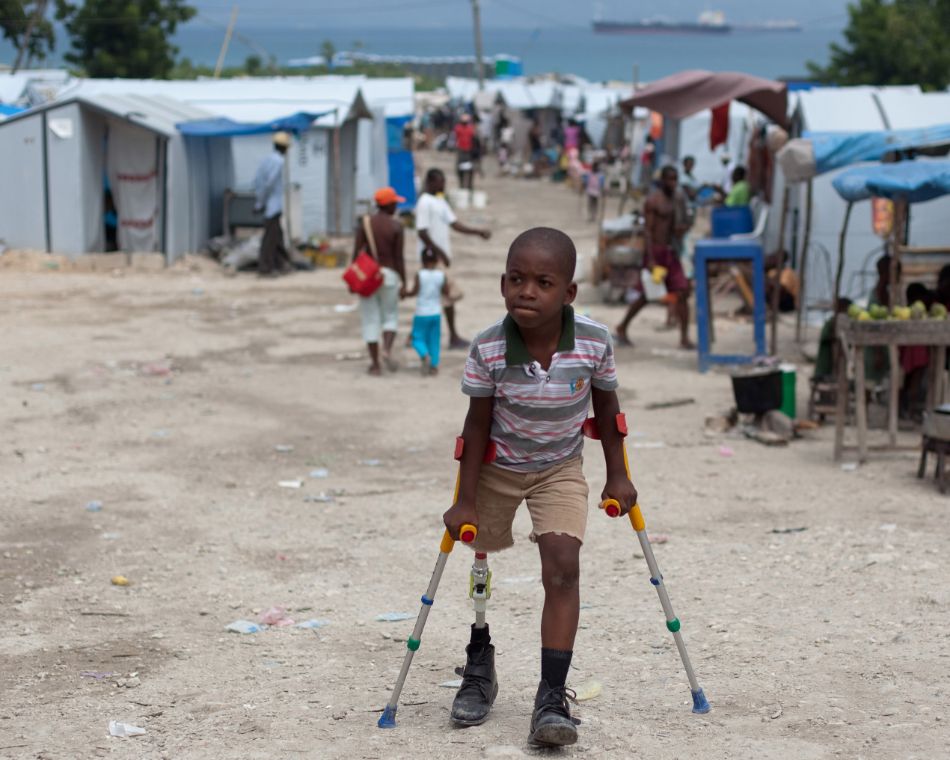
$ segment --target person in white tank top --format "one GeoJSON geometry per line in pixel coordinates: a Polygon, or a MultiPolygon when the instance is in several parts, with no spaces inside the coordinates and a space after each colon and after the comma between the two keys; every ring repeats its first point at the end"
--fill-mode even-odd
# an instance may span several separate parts
{"type": "Polygon", "coordinates": [[[434,375],[438,373],[440,355],[442,297],[447,294],[448,286],[445,271],[436,268],[439,258],[431,248],[426,248],[422,253],[422,268],[416,274],[412,287],[401,294],[405,297],[415,296],[417,300],[412,329],[412,343],[422,362],[422,375],[434,375]]]}

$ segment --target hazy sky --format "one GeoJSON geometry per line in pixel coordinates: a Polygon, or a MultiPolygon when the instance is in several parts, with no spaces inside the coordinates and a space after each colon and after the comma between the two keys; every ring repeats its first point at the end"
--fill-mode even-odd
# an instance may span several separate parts
{"type": "MultiPolygon", "coordinates": [[[[487,27],[538,27],[588,25],[598,6],[604,17],[635,18],[654,18],[660,16],[676,20],[693,20],[703,9],[723,10],[731,21],[746,21],[793,17],[807,26],[841,28],[845,25],[848,0],[797,0],[794,4],[784,0],[642,0],[603,0],[597,3],[586,0],[481,0],[483,25],[487,27]]],[[[459,27],[471,23],[471,0],[190,0],[206,20],[226,21],[235,5],[239,6],[239,26],[246,29],[254,25],[334,27],[428,26],[459,27]]]]}

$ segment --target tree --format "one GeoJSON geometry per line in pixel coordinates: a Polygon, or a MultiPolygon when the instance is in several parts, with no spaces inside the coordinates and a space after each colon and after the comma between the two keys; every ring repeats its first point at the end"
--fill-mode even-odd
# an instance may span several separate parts
{"type": "Polygon", "coordinates": [[[945,89],[950,81],[950,0],[860,0],[848,6],[849,23],[844,33],[847,45],[831,44],[830,59],[825,67],[810,61],[808,67],[814,77],[822,82],[843,85],[875,85],[916,84],[927,90],[945,89]]]}
{"type": "Polygon", "coordinates": [[[53,48],[55,43],[55,37],[52,24],[43,12],[47,3],[27,0],[0,0],[0,32],[18,51],[26,41],[25,51],[28,58],[44,59],[53,48]],[[25,40],[28,34],[29,40],[25,40]]]}
{"type": "Polygon", "coordinates": [[[321,56],[325,59],[325,64],[331,68],[333,67],[333,60],[337,50],[331,40],[325,40],[321,45],[321,56]]]}
{"type": "Polygon", "coordinates": [[[71,51],[64,56],[65,61],[79,67],[89,77],[168,78],[172,72],[178,50],[170,41],[178,26],[192,18],[197,11],[183,0],[87,0],[80,6],[66,0],[56,0],[58,20],[62,21],[71,40],[71,51]]]}
{"type": "Polygon", "coordinates": [[[258,76],[261,72],[263,68],[263,62],[259,55],[249,55],[245,60],[244,69],[247,74],[251,76],[258,76]]]}

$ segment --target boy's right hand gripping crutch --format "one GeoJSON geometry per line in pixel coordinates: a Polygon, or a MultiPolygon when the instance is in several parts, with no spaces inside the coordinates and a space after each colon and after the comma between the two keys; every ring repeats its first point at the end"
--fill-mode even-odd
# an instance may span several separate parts
{"type": "MultiPolygon", "coordinates": [[[[650,582],[656,588],[666,619],[666,626],[672,634],[685,669],[691,690],[693,703],[692,712],[700,714],[709,713],[710,706],[697,680],[685,647],[680,630],[680,622],[675,614],[647,534],[644,519],[639,504],[634,504],[628,514],[631,523],[636,533],[650,572],[650,582]]],[[[614,499],[607,499],[599,505],[611,519],[621,515],[621,505],[614,499]]],[[[617,428],[622,437],[626,437],[628,431],[624,414],[620,413],[616,419],[617,428]]],[[[585,425],[585,432],[589,437],[599,438],[594,420],[587,420],[589,424],[585,425]]],[[[622,443],[624,462],[629,479],[630,469],[625,443],[622,443]]]]}
{"type": "MultiPolygon", "coordinates": [[[[455,542],[447,528],[441,540],[438,558],[426,592],[421,599],[422,605],[412,633],[407,642],[407,651],[390,699],[377,723],[379,728],[396,728],[395,717],[400,696],[415,652],[420,646],[422,633],[449,555],[453,550],[455,542]]],[[[466,544],[471,544],[477,536],[477,529],[474,525],[466,524],[461,526],[459,533],[459,540],[466,544]]],[[[456,442],[455,458],[460,461],[465,442],[460,436],[456,442]]],[[[456,481],[453,504],[457,501],[460,483],[460,473],[456,481]]]]}

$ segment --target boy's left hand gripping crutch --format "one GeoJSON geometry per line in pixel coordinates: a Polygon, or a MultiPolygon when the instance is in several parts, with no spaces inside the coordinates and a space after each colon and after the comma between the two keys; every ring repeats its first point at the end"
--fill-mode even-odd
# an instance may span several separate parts
{"type": "MultiPolygon", "coordinates": [[[[680,630],[681,625],[673,610],[672,605],[655,558],[646,530],[645,523],[639,504],[634,504],[627,515],[636,533],[650,572],[650,582],[656,588],[666,619],[666,626],[672,634],[685,669],[691,690],[693,703],[692,712],[700,714],[708,713],[711,707],[697,680],[685,647],[680,630]]],[[[607,499],[599,505],[609,517],[615,518],[621,515],[621,506],[616,499],[607,499]]],[[[616,418],[617,427],[622,439],[626,437],[628,431],[624,414],[620,413],[616,418]]],[[[589,424],[585,425],[585,432],[589,437],[598,438],[597,428],[592,420],[587,420],[589,424]]],[[[628,478],[630,477],[630,468],[625,443],[622,442],[624,462],[628,478]]]]}
{"type": "MultiPolygon", "coordinates": [[[[449,555],[453,550],[455,541],[446,528],[441,540],[438,558],[426,592],[421,598],[421,607],[412,633],[407,642],[407,651],[390,699],[376,725],[381,728],[396,728],[395,717],[400,696],[415,652],[420,646],[422,633],[449,555]]],[[[466,544],[471,544],[477,536],[477,529],[474,525],[466,524],[461,526],[459,533],[459,540],[466,544]]],[[[460,436],[456,441],[455,459],[460,461],[465,442],[460,436]]],[[[457,501],[460,483],[460,472],[456,481],[453,504],[457,501]]]]}

